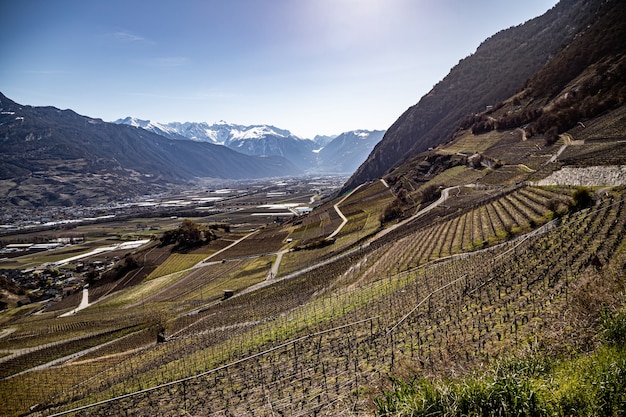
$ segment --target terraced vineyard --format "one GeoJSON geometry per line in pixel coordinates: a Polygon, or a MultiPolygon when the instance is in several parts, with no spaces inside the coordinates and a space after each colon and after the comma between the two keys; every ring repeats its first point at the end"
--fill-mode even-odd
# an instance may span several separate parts
{"type": "MultiPolygon", "coordinates": [[[[348,220],[346,224],[335,237],[336,241],[332,244],[316,250],[303,250],[285,254],[282,265],[279,271],[279,275],[286,275],[299,269],[304,265],[310,264],[338,253],[379,230],[380,226],[380,218],[385,206],[393,200],[394,196],[382,181],[375,181],[367,186],[360,188],[346,198],[339,206],[341,211],[348,220]]],[[[313,240],[322,240],[329,236],[341,223],[336,221],[334,230],[326,227],[317,230],[315,234],[311,231],[303,243],[313,240]]],[[[338,216],[333,206],[326,205],[316,210],[316,219],[338,216]]],[[[289,237],[295,240],[303,236],[300,231],[304,225],[304,221],[302,225],[293,225],[297,228],[289,237]]]]}
{"type": "Polygon", "coordinates": [[[156,278],[190,268],[207,257],[207,255],[201,254],[185,254],[173,253],[150,274],[146,279],[151,279],[156,278]]]}
{"type": "Polygon", "coordinates": [[[226,250],[218,255],[222,258],[228,259],[253,255],[256,255],[260,253],[271,253],[279,251],[285,244],[285,240],[288,234],[286,231],[275,228],[270,228],[268,229],[261,229],[258,233],[251,234],[235,246],[226,250]]]}
{"type": "MultiPolygon", "coordinates": [[[[2,414],[13,415],[26,412],[32,407],[49,410],[42,415],[104,400],[103,404],[78,411],[74,415],[160,415],[198,414],[223,415],[354,415],[371,412],[372,399],[387,382],[387,373],[407,369],[423,373],[462,368],[523,345],[541,335],[547,323],[583,293],[584,283],[590,280],[611,280],[626,261],[624,191],[612,193],[592,208],[555,219],[534,232],[522,234],[547,220],[547,201],[569,198],[567,190],[524,187],[494,195],[487,201],[463,212],[448,213],[436,224],[407,233],[400,229],[329,263],[272,286],[172,315],[173,293],[159,291],[134,307],[120,308],[113,298],[64,321],[45,314],[34,322],[28,317],[14,324],[17,330],[1,339],[3,349],[23,345],[24,332],[40,328],[33,340],[62,340],[59,325],[95,342],[94,349],[58,368],[35,370],[17,375],[25,366],[14,366],[2,356],[6,378],[0,382],[2,414]],[[93,323],[93,317],[109,315],[111,322],[121,319],[120,312],[135,317],[135,328],[112,328],[111,338],[81,323],[93,323]],[[499,244],[503,232],[509,230],[519,237],[499,244]],[[165,342],[156,343],[160,325],[165,331],[165,342]],[[591,265],[596,257],[602,261],[602,270],[591,265]],[[468,253],[457,253],[482,246],[489,241],[484,249],[468,253]]],[[[190,300],[195,300],[206,272],[200,267],[196,280],[192,274],[180,282],[190,300]]],[[[42,362],[67,355],[84,346],[70,348],[71,343],[60,343],[53,354],[41,348],[42,362]]],[[[227,274],[232,262],[217,265],[216,276],[227,274]]],[[[355,209],[349,218],[362,220],[362,214],[355,209]]],[[[243,259],[236,269],[247,268],[243,259]]]]}
{"type": "Polygon", "coordinates": [[[318,208],[296,225],[297,227],[291,232],[290,237],[293,239],[305,242],[311,241],[325,237],[332,233],[341,223],[341,219],[329,203],[318,208]]]}
{"type": "Polygon", "coordinates": [[[467,251],[479,249],[503,241],[513,235],[522,233],[547,222],[553,214],[552,207],[554,201],[565,203],[568,199],[570,191],[566,189],[552,191],[535,187],[525,187],[505,190],[500,196],[492,197],[490,201],[470,209],[447,215],[448,220],[442,220],[394,243],[389,253],[395,265],[381,265],[382,270],[404,271],[422,263],[467,251]]]}

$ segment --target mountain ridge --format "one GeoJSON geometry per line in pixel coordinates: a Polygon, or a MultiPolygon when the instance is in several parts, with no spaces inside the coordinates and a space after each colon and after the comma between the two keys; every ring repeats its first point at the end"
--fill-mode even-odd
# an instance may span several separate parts
{"type": "Polygon", "coordinates": [[[477,48],[476,52],[459,61],[448,74],[414,105],[409,108],[390,126],[385,135],[366,160],[346,183],[343,191],[353,188],[359,184],[382,176],[389,170],[416,154],[449,140],[453,132],[468,114],[481,111],[511,96],[530,77],[554,57],[580,31],[586,16],[593,12],[594,4],[580,0],[563,0],[543,15],[516,26],[501,31],[488,38],[477,48]]]}
{"type": "Polygon", "coordinates": [[[145,130],[106,122],[80,115],[71,110],[61,110],[54,107],[35,107],[18,104],[0,94],[0,140],[2,144],[2,160],[0,164],[0,178],[3,182],[1,199],[7,204],[22,205],[65,205],[82,204],[167,189],[171,185],[189,183],[201,178],[247,179],[296,175],[302,171],[283,158],[276,156],[260,157],[241,154],[222,146],[185,140],[172,140],[145,130]]]}
{"type": "Polygon", "coordinates": [[[229,123],[222,121],[212,124],[204,122],[171,122],[166,124],[134,118],[130,116],[113,122],[145,129],[172,139],[180,140],[185,139],[218,144],[248,155],[271,155],[284,157],[303,170],[313,172],[352,173],[363,161],[382,137],[381,131],[372,131],[359,129],[342,133],[338,135],[325,136],[317,135],[313,140],[299,137],[288,130],[269,125],[242,125],[229,123]],[[359,135],[366,140],[346,142],[346,138],[359,135]]]}
{"type": "Polygon", "coordinates": [[[408,155],[405,160],[388,171],[384,177],[397,194],[417,199],[429,186],[440,187],[470,183],[480,186],[495,186],[529,184],[553,185],[570,184],[585,186],[618,185],[625,181],[621,174],[626,163],[626,59],[624,47],[626,38],[626,4],[618,1],[607,1],[590,4],[592,10],[585,20],[585,29],[545,66],[535,73],[511,96],[482,111],[468,115],[460,122],[450,140],[426,151],[408,155]],[[451,167],[460,171],[462,176],[442,174],[451,167]]]}

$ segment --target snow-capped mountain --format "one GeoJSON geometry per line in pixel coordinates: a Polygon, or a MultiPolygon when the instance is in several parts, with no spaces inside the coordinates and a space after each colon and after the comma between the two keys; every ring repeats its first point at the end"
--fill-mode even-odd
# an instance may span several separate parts
{"type": "Polygon", "coordinates": [[[183,123],[175,122],[164,124],[147,120],[142,120],[130,117],[119,119],[114,123],[129,125],[145,129],[172,139],[185,139],[224,145],[241,153],[258,156],[282,156],[288,159],[294,164],[304,169],[308,169],[316,165],[316,155],[311,152],[320,147],[311,140],[299,138],[287,130],[267,125],[257,125],[247,126],[229,123],[222,121],[210,125],[205,122],[187,122],[183,123]]]}
{"type": "Polygon", "coordinates": [[[321,147],[323,147],[330,143],[334,139],[339,135],[316,135],[313,139],[314,142],[321,147]]]}
{"type": "Polygon", "coordinates": [[[196,141],[207,142],[229,146],[231,142],[235,143],[241,140],[251,139],[260,140],[268,136],[289,139],[310,140],[299,138],[287,130],[277,128],[273,126],[265,125],[254,125],[248,126],[228,123],[224,121],[220,121],[210,125],[205,122],[171,122],[166,124],[129,117],[114,121],[118,124],[124,124],[142,128],[172,139],[187,139],[196,141]]]}
{"type": "Polygon", "coordinates": [[[224,122],[222,122],[211,125],[205,122],[186,122],[184,123],[174,122],[167,124],[168,128],[173,129],[177,134],[189,139],[196,141],[209,142],[217,144],[223,144],[229,137],[232,126],[224,122]]]}
{"type": "Polygon", "coordinates": [[[316,165],[316,155],[312,152],[319,147],[312,140],[299,138],[287,130],[279,129],[272,126],[261,125],[257,126],[250,126],[243,129],[232,129],[230,137],[223,143],[228,147],[248,155],[265,155],[282,156],[289,160],[297,166],[308,169],[316,165]]]}
{"type": "Polygon", "coordinates": [[[131,117],[128,117],[114,121],[115,124],[122,124],[144,129],[168,138],[173,139],[188,139],[184,135],[180,135],[177,129],[166,124],[155,122],[148,120],[143,120],[131,117]]]}
{"type": "Polygon", "coordinates": [[[385,131],[378,131],[356,130],[340,134],[318,152],[318,163],[315,171],[329,173],[350,173],[355,171],[366,159],[376,145],[383,137],[385,131]]]}
{"type": "Polygon", "coordinates": [[[300,138],[287,130],[268,125],[254,125],[248,126],[228,123],[223,121],[212,124],[204,122],[173,122],[165,124],[151,121],[128,117],[118,120],[114,123],[129,125],[148,130],[171,139],[182,139],[219,144],[244,154],[258,156],[282,156],[301,169],[319,172],[335,172],[348,173],[353,171],[365,160],[384,132],[360,130],[344,133],[334,136],[325,136],[317,135],[314,140],[300,138]]]}

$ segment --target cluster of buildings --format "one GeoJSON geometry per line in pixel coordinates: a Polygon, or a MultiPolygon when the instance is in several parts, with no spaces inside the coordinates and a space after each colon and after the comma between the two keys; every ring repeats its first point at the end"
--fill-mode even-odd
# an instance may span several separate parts
{"type": "MultiPolygon", "coordinates": [[[[89,261],[85,258],[72,260],[72,262],[49,263],[23,269],[9,268],[3,269],[0,263],[0,276],[4,283],[9,283],[0,294],[0,310],[14,305],[19,306],[40,301],[59,301],[81,289],[91,276],[95,276],[113,265],[120,258],[116,257],[109,258],[105,256],[105,261],[89,261]],[[10,297],[8,293],[13,293],[10,297]]],[[[31,243],[9,244],[0,250],[0,260],[8,261],[12,257],[22,256],[26,254],[55,249],[68,245],[83,243],[83,237],[73,237],[71,238],[59,238],[47,243],[31,243]]]]}
{"type": "MultiPolygon", "coordinates": [[[[4,276],[23,291],[18,297],[16,305],[19,306],[41,301],[56,302],[82,289],[92,274],[105,270],[118,260],[114,258],[106,262],[98,261],[79,261],[59,267],[52,267],[44,265],[36,268],[18,269],[0,269],[0,276],[4,276]]],[[[0,298],[0,310],[7,308],[10,304],[0,298]]]]}

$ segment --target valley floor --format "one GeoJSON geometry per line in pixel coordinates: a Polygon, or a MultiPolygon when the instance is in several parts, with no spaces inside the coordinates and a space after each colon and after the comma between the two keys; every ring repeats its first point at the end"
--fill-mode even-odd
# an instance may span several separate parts
{"type": "Polygon", "coordinates": [[[376,411],[376,398],[392,387],[390,376],[409,379],[413,376],[462,375],[499,359],[540,346],[552,355],[593,351],[596,341],[593,330],[602,305],[619,310],[625,285],[623,267],[626,262],[626,195],[621,188],[605,189],[592,207],[557,214],[541,205],[551,200],[568,198],[572,190],[517,186],[494,191],[455,187],[444,191],[435,205],[425,205],[408,220],[381,231],[378,223],[384,204],[394,199],[389,188],[377,181],[346,196],[340,203],[323,205],[306,218],[244,234],[209,253],[174,254],[140,284],[118,291],[69,317],[24,308],[4,317],[0,347],[5,353],[0,384],[3,414],[64,415],[373,415],[376,411]],[[480,205],[454,204],[479,194],[484,197],[480,205]],[[323,240],[336,230],[332,242],[323,240]],[[234,291],[233,296],[223,296],[226,289],[234,291]],[[23,354],[10,356],[19,347],[23,354]]]}

